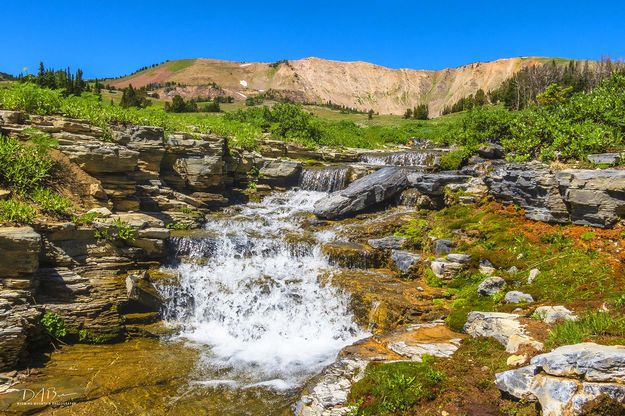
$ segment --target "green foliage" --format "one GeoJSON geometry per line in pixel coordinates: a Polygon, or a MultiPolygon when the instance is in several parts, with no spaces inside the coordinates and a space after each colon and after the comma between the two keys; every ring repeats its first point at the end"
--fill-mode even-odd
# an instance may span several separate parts
{"type": "Polygon", "coordinates": [[[394,235],[396,236],[403,237],[409,239],[411,244],[416,247],[421,247],[427,238],[427,232],[428,222],[424,219],[416,218],[410,220],[402,225],[395,231],[394,235]]]}
{"type": "Polygon", "coordinates": [[[543,93],[538,94],[536,98],[538,104],[545,106],[551,105],[562,104],[566,102],[569,98],[573,91],[573,87],[564,87],[560,86],[556,83],[555,83],[548,86],[543,93]]]}
{"type": "Polygon", "coordinates": [[[122,108],[134,107],[141,108],[145,108],[151,104],[150,100],[148,99],[147,90],[144,88],[135,89],[131,84],[122,90],[122,97],[120,103],[122,108]]]}
{"type": "Polygon", "coordinates": [[[187,223],[177,222],[171,222],[166,224],[166,228],[168,229],[177,230],[186,230],[191,228],[191,224],[187,223]]]}
{"type": "Polygon", "coordinates": [[[20,192],[29,192],[37,187],[41,186],[43,182],[49,175],[53,165],[53,161],[48,157],[44,149],[39,146],[21,143],[17,139],[0,135],[0,182],[5,186],[15,189],[20,192]]]}
{"type": "Polygon", "coordinates": [[[45,312],[41,319],[41,323],[43,327],[49,335],[55,338],[60,339],[66,336],[67,332],[64,320],[57,314],[53,312],[45,312]]]}
{"type": "Polygon", "coordinates": [[[51,135],[38,129],[34,128],[27,128],[19,132],[23,135],[28,139],[28,141],[36,146],[42,151],[46,151],[50,148],[55,148],[59,145],[58,140],[54,139],[51,135]]]}
{"type": "Polygon", "coordinates": [[[7,88],[0,88],[0,107],[6,109],[19,110],[34,114],[44,115],[49,114],[59,113],[61,110],[63,99],[61,91],[42,88],[32,83],[16,83],[7,88]]]}
{"type": "Polygon", "coordinates": [[[440,169],[445,171],[450,170],[457,170],[461,168],[467,161],[472,154],[474,152],[468,148],[464,148],[459,150],[448,152],[441,156],[440,161],[440,169]]]}
{"type": "Polygon", "coordinates": [[[351,389],[349,401],[351,405],[355,407],[354,414],[359,415],[369,415],[392,414],[407,410],[412,406],[425,399],[431,399],[434,395],[433,389],[443,381],[443,374],[439,371],[432,368],[433,359],[425,355],[422,362],[370,363],[366,368],[364,378],[354,384],[351,389]]]}
{"type": "Polygon", "coordinates": [[[130,242],[134,241],[137,237],[137,232],[134,227],[128,223],[116,217],[112,222],[108,228],[103,227],[95,229],[95,234],[96,238],[103,239],[109,241],[117,241],[130,242]]]}
{"type": "Polygon", "coordinates": [[[197,103],[193,100],[185,101],[183,97],[179,95],[175,95],[172,100],[171,104],[168,102],[166,102],[164,107],[166,112],[182,113],[189,112],[197,112],[198,108],[197,103]]]}
{"type": "Polygon", "coordinates": [[[608,336],[621,338],[625,337],[625,317],[614,317],[610,313],[602,311],[591,311],[582,316],[577,321],[565,321],[554,326],[551,330],[547,339],[546,344],[551,347],[555,347],[563,345],[574,344],[584,341],[592,340],[602,336],[608,336]]]}
{"type": "Polygon", "coordinates": [[[72,204],[70,200],[46,188],[36,188],[30,195],[31,199],[45,212],[62,216],[66,216],[71,212],[72,204]]]}
{"type": "Polygon", "coordinates": [[[0,222],[16,223],[23,224],[29,224],[34,221],[36,214],[35,209],[30,205],[11,199],[9,200],[4,200],[0,201],[0,222]]]}
{"type": "Polygon", "coordinates": [[[73,217],[72,221],[77,225],[85,225],[92,224],[95,219],[100,217],[101,215],[97,212],[87,212],[89,213],[80,214],[82,215],[73,217]]]}

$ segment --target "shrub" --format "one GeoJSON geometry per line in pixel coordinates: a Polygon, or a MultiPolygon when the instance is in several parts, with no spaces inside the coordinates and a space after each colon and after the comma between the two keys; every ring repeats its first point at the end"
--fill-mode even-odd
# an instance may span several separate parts
{"type": "Polygon", "coordinates": [[[10,200],[0,201],[0,222],[6,222],[24,224],[28,224],[33,222],[37,213],[34,208],[27,204],[12,199],[10,200]]]}
{"type": "Polygon", "coordinates": [[[72,205],[71,201],[64,197],[46,188],[36,188],[31,195],[31,199],[45,212],[58,215],[65,216],[70,213],[72,205]]]}
{"type": "Polygon", "coordinates": [[[64,321],[59,315],[53,312],[46,312],[41,319],[41,323],[44,328],[49,335],[55,338],[59,339],[65,337],[67,334],[64,321]]]}
{"type": "Polygon", "coordinates": [[[440,169],[447,171],[448,170],[457,170],[461,168],[467,161],[473,152],[467,148],[450,152],[449,152],[441,156],[440,163],[440,169]]]}
{"type": "Polygon", "coordinates": [[[0,107],[7,109],[20,110],[30,113],[45,115],[60,112],[62,104],[62,90],[53,90],[39,87],[31,83],[15,83],[9,88],[0,88],[0,107]]]}
{"type": "Polygon", "coordinates": [[[16,189],[21,192],[28,192],[41,185],[49,175],[53,165],[53,161],[48,157],[43,147],[20,143],[17,139],[10,137],[0,135],[0,181],[5,185],[16,189]]]}

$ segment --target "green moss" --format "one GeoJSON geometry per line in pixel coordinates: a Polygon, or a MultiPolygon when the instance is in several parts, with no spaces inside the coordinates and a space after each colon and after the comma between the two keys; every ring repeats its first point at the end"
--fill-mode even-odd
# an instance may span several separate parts
{"type": "Polygon", "coordinates": [[[353,385],[350,393],[349,402],[354,408],[353,415],[372,415],[393,414],[407,410],[416,403],[434,397],[434,388],[443,380],[443,374],[432,367],[433,358],[425,356],[422,362],[370,363],[366,368],[364,378],[353,385]]]}
{"type": "Polygon", "coordinates": [[[413,246],[418,247],[423,246],[426,240],[427,236],[428,221],[424,219],[416,218],[408,221],[400,226],[394,234],[396,236],[407,238],[413,246]]]}

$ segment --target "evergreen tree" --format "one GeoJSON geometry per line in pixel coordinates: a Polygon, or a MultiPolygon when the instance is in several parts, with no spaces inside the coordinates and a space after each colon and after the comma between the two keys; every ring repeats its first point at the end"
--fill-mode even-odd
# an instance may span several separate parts
{"type": "Polygon", "coordinates": [[[412,116],[413,112],[411,108],[408,108],[404,114],[404,119],[408,119],[412,118],[412,116]]]}
{"type": "Polygon", "coordinates": [[[426,104],[421,104],[414,108],[413,113],[413,117],[414,119],[423,120],[427,120],[429,117],[429,112],[428,105],[426,104]]]}

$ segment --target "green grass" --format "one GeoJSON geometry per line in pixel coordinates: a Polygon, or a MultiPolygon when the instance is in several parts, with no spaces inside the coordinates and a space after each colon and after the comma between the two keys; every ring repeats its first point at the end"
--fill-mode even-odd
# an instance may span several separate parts
{"type": "MultiPolygon", "coordinates": [[[[600,337],[618,338],[607,343],[623,343],[625,335],[625,317],[616,317],[607,312],[601,311],[591,311],[582,316],[577,321],[565,321],[554,326],[551,330],[547,339],[546,345],[551,348],[563,345],[575,344],[584,341],[597,341],[600,337]]],[[[604,343],[607,341],[602,339],[604,343]]]]}
{"type": "Polygon", "coordinates": [[[183,59],[179,60],[171,61],[165,63],[165,67],[169,70],[173,72],[177,72],[187,68],[193,65],[196,61],[196,59],[183,59]]]}
{"type": "Polygon", "coordinates": [[[423,362],[405,362],[385,363],[371,362],[366,368],[364,378],[353,385],[350,392],[349,403],[354,408],[352,415],[377,415],[394,414],[398,412],[405,411],[422,400],[430,398],[434,395],[433,388],[442,382],[443,374],[433,368],[431,364],[433,360],[427,356],[423,356],[423,362]]]}

